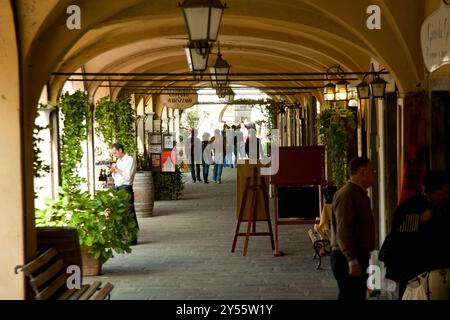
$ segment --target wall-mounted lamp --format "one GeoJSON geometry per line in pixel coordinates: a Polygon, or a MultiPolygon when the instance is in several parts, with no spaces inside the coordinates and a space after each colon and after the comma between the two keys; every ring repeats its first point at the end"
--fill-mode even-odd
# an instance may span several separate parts
{"type": "Polygon", "coordinates": [[[368,75],[368,74],[364,76],[363,80],[357,87],[358,92],[358,96],[360,100],[365,99],[369,99],[370,97],[371,92],[373,97],[374,98],[384,98],[385,96],[386,89],[387,83],[385,80],[380,77],[380,73],[384,71],[385,71],[385,69],[381,69],[377,74],[375,79],[369,85],[365,80],[368,75]]]}
{"type": "Polygon", "coordinates": [[[328,68],[326,72],[326,79],[331,82],[324,86],[324,100],[329,102],[338,101],[347,101],[349,96],[348,87],[349,83],[344,79],[344,73],[343,69],[339,66],[333,66],[328,68]],[[338,81],[334,85],[330,77],[333,73],[335,77],[338,77],[338,81]]]}

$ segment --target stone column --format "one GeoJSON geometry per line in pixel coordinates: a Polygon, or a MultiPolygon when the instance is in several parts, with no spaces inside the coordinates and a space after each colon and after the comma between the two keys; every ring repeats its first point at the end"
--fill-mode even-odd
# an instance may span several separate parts
{"type": "Polygon", "coordinates": [[[14,266],[23,264],[33,258],[32,254],[36,252],[36,245],[34,223],[34,201],[32,167],[32,143],[24,144],[32,139],[32,129],[33,123],[22,122],[25,112],[34,112],[30,110],[26,110],[21,103],[21,90],[18,47],[17,46],[13,12],[10,1],[3,1],[0,13],[0,71],[0,117],[2,124],[0,143],[5,149],[0,159],[0,183],[1,194],[0,209],[0,238],[2,242],[2,250],[0,250],[0,299],[25,299],[24,274],[14,275],[14,266]],[[25,171],[29,176],[25,182],[25,171]],[[24,126],[28,126],[25,131],[24,126]],[[28,159],[25,153],[29,155],[28,159]]]}

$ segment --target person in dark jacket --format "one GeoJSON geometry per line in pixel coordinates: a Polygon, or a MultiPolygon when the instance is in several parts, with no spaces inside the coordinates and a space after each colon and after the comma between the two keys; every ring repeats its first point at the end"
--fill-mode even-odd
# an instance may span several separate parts
{"type": "Polygon", "coordinates": [[[213,163],[212,156],[212,143],[210,140],[210,134],[208,133],[204,133],[202,137],[202,153],[203,179],[204,183],[208,184],[209,170],[210,165],[213,163]]]}
{"type": "Polygon", "coordinates": [[[405,201],[396,209],[391,232],[386,238],[380,251],[379,259],[385,263],[386,269],[386,278],[390,279],[399,283],[399,299],[401,299],[406,288],[408,281],[426,271],[450,267],[450,240],[449,236],[450,232],[448,205],[450,190],[450,177],[448,173],[435,171],[428,174],[423,180],[423,191],[405,201]]]}
{"type": "Polygon", "coordinates": [[[262,156],[262,146],[260,138],[257,137],[256,132],[256,128],[254,124],[250,124],[248,128],[248,137],[246,141],[245,142],[245,151],[247,156],[251,161],[252,162],[257,162],[262,156]]]}
{"type": "Polygon", "coordinates": [[[202,157],[201,142],[198,136],[198,129],[191,129],[191,136],[187,140],[185,147],[185,151],[190,167],[192,182],[195,183],[198,181],[202,182],[200,174],[200,165],[202,162],[202,157]]]}
{"type": "Polygon", "coordinates": [[[366,299],[367,289],[367,280],[368,276],[366,272],[369,265],[370,254],[375,248],[375,235],[374,220],[369,198],[366,190],[374,183],[376,176],[376,171],[371,161],[366,158],[358,157],[349,162],[349,168],[350,179],[345,186],[338,190],[333,199],[332,207],[331,232],[331,242],[332,248],[331,263],[334,276],[337,281],[339,289],[339,294],[338,299],[348,301],[362,301],[366,299]]]}

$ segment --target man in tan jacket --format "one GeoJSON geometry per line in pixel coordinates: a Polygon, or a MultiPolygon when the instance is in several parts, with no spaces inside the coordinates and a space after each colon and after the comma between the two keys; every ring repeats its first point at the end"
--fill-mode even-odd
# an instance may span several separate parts
{"type": "Polygon", "coordinates": [[[366,190],[374,183],[376,176],[376,171],[370,159],[358,157],[349,162],[349,169],[350,179],[345,186],[340,189],[333,198],[332,211],[331,231],[332,239],[331,243],[332,247],[331,262],[333,273],[337,281],[339,289],[339,300],[356,301],[366,300],[367,284],[367,269],[369,265],[370,252],[375,249],[375,235],[374,220],[369,198],[366,190]]]}

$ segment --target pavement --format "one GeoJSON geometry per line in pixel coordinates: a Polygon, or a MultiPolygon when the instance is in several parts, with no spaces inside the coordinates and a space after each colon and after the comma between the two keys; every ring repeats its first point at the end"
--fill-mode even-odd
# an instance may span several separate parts
{"type": "MultiPolygon", "coordinates": [[[[114,286],[111,299],[116,300],[308,300],[335,300],[337,296],[337,286],[331,271],[329,257],[325,258],[322,264],[322,270],[316,270],[317,261],[313,259],[313,248],[306,231],[311,226],[293,225],[284,225],[279,227],[280,247],[285,255],[281,257],[273,257],[269,237],[251,237],[247,256],[242,256],[244,237],[239,237],[236,253],[230,252],[236,224],[235,205],[236,181],[236,169],[225,168],[222,177],[222,184],[206,184],[202,182],[192,183],[189,174],[184,175],[185,188],[180,199],[176,201],[155,201],[154,217],[140,218],[139,246],[134,246],[131,254],[117,255],[104,264],[102,276],[86,278],[88,282],[96,280],[111,282],[114,286]]],[[[267,231],[267,223],[260,221],[256,231],[267,231]]],[[[273,203],[271,199],[271,210],[273,215],[273,203]]]]}

